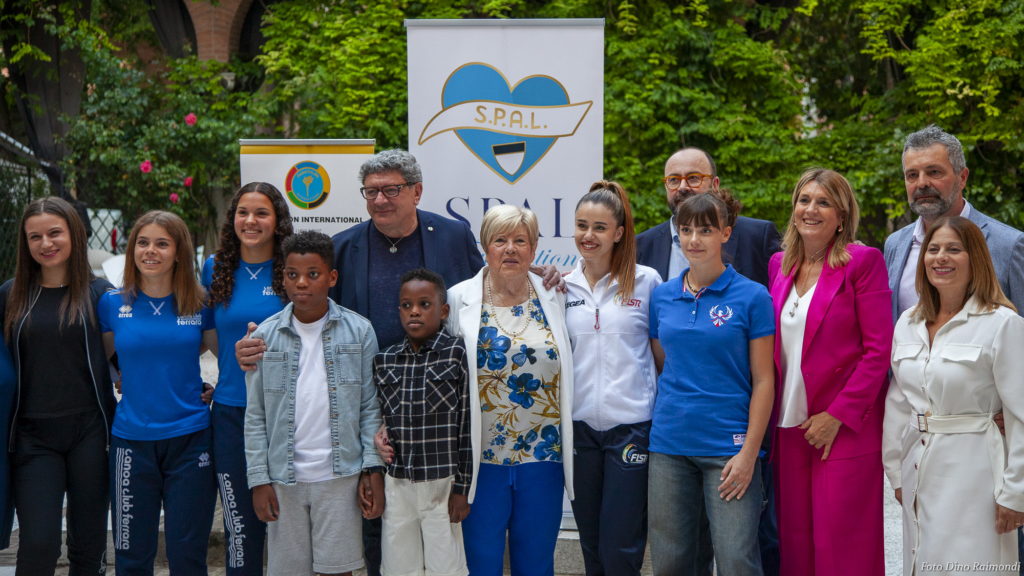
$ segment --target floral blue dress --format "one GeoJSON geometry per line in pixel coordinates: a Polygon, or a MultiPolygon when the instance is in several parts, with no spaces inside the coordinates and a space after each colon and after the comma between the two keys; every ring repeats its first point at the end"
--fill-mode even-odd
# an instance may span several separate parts
{"type": "Polygon", "coordinates": [[[560,462],[562,458],[560,431],[559,394],[560,365],[554,336],[538,301],[534,296],[531,313],[529,303],[508,307],[493,307],[483,303],[477,353],[478,381],[482,416],[483,444],[482,462],[501,465],[516,465],[529,462],[546,461],[560,462]],[[514,333],[524,331],[513,339],[502,328],[514,333]],[[495,322],[492,311],[498,316],[495,322]]]}

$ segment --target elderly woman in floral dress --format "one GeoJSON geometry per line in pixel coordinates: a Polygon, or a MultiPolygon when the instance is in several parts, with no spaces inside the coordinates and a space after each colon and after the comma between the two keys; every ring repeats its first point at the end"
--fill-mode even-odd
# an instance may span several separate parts
{"type": "Polygon", "coordinates": [[[480,230],[487,264],[475,277],[450,288],[448,332],[464,338],[468,354],[478,360],[469,367],[470,382],[477,382],[478,394],[471,394],[472,441],[474,454],[474,471],[469,500],[473,508],[462,524],[469,572],[474,576],[501,576],[507,535],[513,576],[552,576],[554,550],[561,518],[563,485],[572,498],[572,354],[564,317],[565,295],[544,288],[542,278],[529,272],[536,250],[539,235],[536,217],[530,210],[504,204],[487,211],[480,230]]]}

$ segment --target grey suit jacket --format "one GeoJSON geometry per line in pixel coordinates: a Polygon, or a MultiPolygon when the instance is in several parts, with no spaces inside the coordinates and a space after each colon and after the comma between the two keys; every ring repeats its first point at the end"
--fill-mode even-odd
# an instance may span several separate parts
{"type": "MultiPolygon", "coordinates": [[[[985,236],[1000,286],[1007,297],[1016,307],[1019,314],[1024,315],[1024,233],[983,214],[972,205],[968,218],[979,227],[985,236]]],[[[889,278],[889,286],[892,291],[892,310],[894,321],[897,321],[899,286],[912,245],[914,225],[908,225],[889,236],[886,240],[884,248],[884,256],[889,278]]]]}

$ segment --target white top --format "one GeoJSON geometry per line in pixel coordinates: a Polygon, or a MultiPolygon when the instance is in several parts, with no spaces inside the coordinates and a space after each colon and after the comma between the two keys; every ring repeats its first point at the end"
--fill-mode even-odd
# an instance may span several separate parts
{"type": "MultiPolygon", "coordinates": [[[[915,224],[912,245],[898,287],[897,318],[903,315],[906,310],[916,305],[919,301],[919,295],[916,288],[917,265],[926,231],[922,219],[918,218],[915,224]]],[[[969,218],[972,206],[965,200],[960,216],[965,218],[969,218]]]]}
{"type": "Polygon", "coordinates": [[[652,419],[657,387],[657,373],[650,345],[649,320],[651,293],[662,281],[656,270],[637,264],[632,299],[624,304],[618,296],[619,284],[609,274],[597,282],[592,292],[583,271],[584,264],[582,259],[575,269],[565,277],[567,291],[565,319],[572,347],[574,372],[573,419],[578,420],[599,431],[607,430],[619,425],[646,422],[652,419]]]}
{"type": "Polygon", "coordinates": [[[310,483],[333,479],[333,473],[329,415],[330,407],[325,360],[322,341],[323,328],[328,316],[328,315],[313,323],[305,324],[292,317],[292,325],[301,339],[297,379],[296,384],[294,446],[293,462],[296,481],[310,483]]]}
{"type": "Polygon", "coordinates": [[[807,314],[816,286],[812,286],[802,297],[798,296],[795,282],[780,314],[781,346],[781,369],[783,384],[782,396],[779,408],[778,426],[784,428],[797,427],[808,419],[808,409],[805,384],[802,372],[802,352],[807,314]]]}
{"type": "MultiPolygon", "coordinates": [[[[1024,320],[1007,307],[981,312],[974,297],[959,312],[937,331],[931,344],[925,322],[911,319],[911,310],[901,316],[895,327],[891,363],[893,378],[887,392],[883,429],[882,458],[885,472],[893,488],[902,488],[904,519],[904,574],[922,574],[921,562],[937,563],[956,562],[970,567],[975,562],[1016,564],[1018,555],[1016,530],[1000,536],[995,530],[996,504],[1024,512],[1024,355],[1020,352],[1024,336],[1024,320]],[[1005,438],[998,432],[991,415],[1002,410],[1005,422],[1005,438]],[[920,431],[918,414],[928,414],[924,421],[920,431]]],[[[949,571],[958,574],[1018,574],[1015,570],[949,571]]]]}

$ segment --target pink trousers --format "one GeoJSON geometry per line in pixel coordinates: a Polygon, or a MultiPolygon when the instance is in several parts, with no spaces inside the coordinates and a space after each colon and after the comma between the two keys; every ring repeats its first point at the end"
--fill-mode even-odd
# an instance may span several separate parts
{"type": "Polygon", "coordinates": [[[823,450],[814,449],[804,437],[805,431],[798,428],[779,428],[776,432],[776,445],[773,463],[776,505],[781,558],[781,574],[788,576],[884,576],[883,498],[884,480],[880,451],[852,458],[821,461],[823,450]]]}

